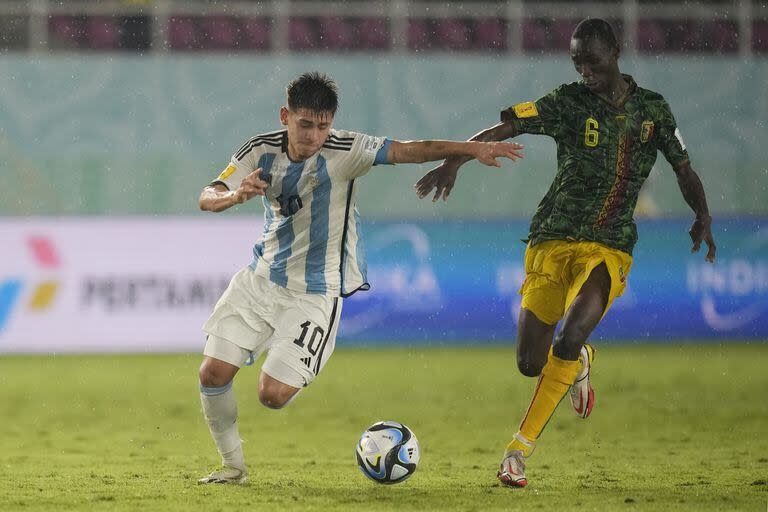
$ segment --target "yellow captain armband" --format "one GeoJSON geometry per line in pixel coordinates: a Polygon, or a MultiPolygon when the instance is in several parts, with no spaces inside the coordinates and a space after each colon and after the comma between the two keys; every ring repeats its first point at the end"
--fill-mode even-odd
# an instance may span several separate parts
{"type": "Polygon", "coordinates": [[[222,171],[218,177],[219,180],[224,180],[228,178],[230,176],[236,171],[236,167],[234,165],[230,164],[222,171]]]}
{"type": "Polygon", "coordinates": [[[524,118],[534,117],[539,115],[538,111],[534,102],[528,102],[518,103],[512,107],[514,111],[516,116],[521,119],[524,118]]]}

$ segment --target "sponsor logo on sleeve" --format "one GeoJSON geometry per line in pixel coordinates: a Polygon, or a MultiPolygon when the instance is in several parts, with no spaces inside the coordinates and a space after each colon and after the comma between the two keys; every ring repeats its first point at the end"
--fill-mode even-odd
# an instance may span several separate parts
{"type": "Polygon", "coordinates": [[[379,150],[384,143],[385,138],[381,137],[371,137],[365,139],[364,146],[364,151],[369,152],[374,152],[379,150]]]}
{"type": "Polygon", "coordinates": [[[220,180],[225,180],[230,176],[236,171],[236,167],[234,165],[230,164],[221,172],[218,178],[220,180]]]}
{"type": "Polygon", "coordinates": [[[528,102],[520,103],[513,106],[513,110],[518,118],[525,118],[534,117],[539,115],[538,111],[534,102],[528,102]]]}

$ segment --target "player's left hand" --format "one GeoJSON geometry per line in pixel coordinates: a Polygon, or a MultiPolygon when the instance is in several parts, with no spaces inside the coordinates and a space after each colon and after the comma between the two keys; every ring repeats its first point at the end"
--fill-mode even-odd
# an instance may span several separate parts
{"type": "Polygon", "coordinates": [[[262,196],[266,194],[268,183],[260,178],[261,168],[259,168],[249,174],[242,180],[238,189],[234,191],[234,203],[241,204],[251,199],[256,196],[262,196]]]}
{"type": "Polygon", "coordinates": [[[495,158],[508,158],[514,162],[524,157],[522,151],[523,147],[520,143],[497,142],[478,142],[474,157],[482,163],[489,166],[497,167],[501,167],[501,163],[495,158]]]}
{"type": "Polygon", "coordinates": [[[430,193],[433,188],[435,189],[434,197],[431,202],[435,202],[442,196],[443,200],[447,200],[454,185],[457,177],[458,168],[452,166],[447,163],[444,163],[433,169],[421,178],[414,186],[416,188],[418,197],[423,198],[430,193]]]}
{"type": "Polygon", "coordinates": [[[699,251],[702,241],[704,241],[708,247],[708,250],[704,260],[714,263],[716,255],[716,246],[711,231],[711,222],[712,220],[710,216],[700,217],[702,218],[697,217],[694,221],[689,231],[689,234],[693,242],[691,252],[694,253],[699,251]]]}

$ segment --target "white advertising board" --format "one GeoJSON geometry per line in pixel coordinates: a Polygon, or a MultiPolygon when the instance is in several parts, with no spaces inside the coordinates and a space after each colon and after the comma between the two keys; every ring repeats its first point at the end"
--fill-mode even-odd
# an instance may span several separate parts
{"type": "Polygon", "coordinates": [[[263,223],[260,217],[216,216],[194,217],[130,218],[29,218],[0,220],[0,353],[191,351],[201,350],[205,341],[201,326],[233,274],[250,262],[253,244],[260,236],[263,223]]]}

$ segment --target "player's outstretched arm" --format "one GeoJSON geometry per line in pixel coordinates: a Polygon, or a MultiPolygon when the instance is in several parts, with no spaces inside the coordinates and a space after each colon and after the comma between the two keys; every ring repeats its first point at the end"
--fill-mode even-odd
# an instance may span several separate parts
{"type": "Polygon", "coordinates": [[[689,231],[693,244],[691,252],[698,252],[703,240],[707,244],[708,249],[705,259],[709,262],[714,262],[716,255],[716,246],[711,231],[711,224],[712,220],[709,214],[705,193],[700,179],[697,174],[691,167],[688,162],[674,169],[677,176],[677,182],[684,198],[687,203],[695,213],[696,217],[689,231]]]}
{"type": "Polygon", "coordinates": [[[264,196],[268,183],[260,179],[261,167],[252,172],[242,180],[239,187],[233,191],[228,190],[223,184],[214,184],[205,187],[201,193],[199,200],[199,206],[201,210],[206,211],[218,212],[223,211],[237,204],[243,203],[258,195],[264,196]]]}
{"type": "Polygon", "coordinates": [[[453,157],[465,157],[469,159],[476,159],[487,166],[502,167],[497,158],[507,158],[514,162],[523,157],[522,150],[523,146],[516,143],[470,141],[463,142],[440,140],[412,141],[398,141],[394,140],[389,147],[387,157],[388,163],[421,163],[453,157]]]}
{"type": "MultiPolygon", "coordinates": [[[[429,194],[434,187],[435,193],[432,201],[436,201],[442,196],[446,201],[455,183],[459,168],[465,163],[473,158],[465,156],[463,157],[451,157],[447,159],[439,166],[433,169],[421,178],[415,185],[418,197],[422,198],[429,194]]],[[[469,141],[499,141],[508,139],[518,135],[517,131],[511,122],[503,122],[491,127],[490,127],[474,135],[469,141]]]]}

